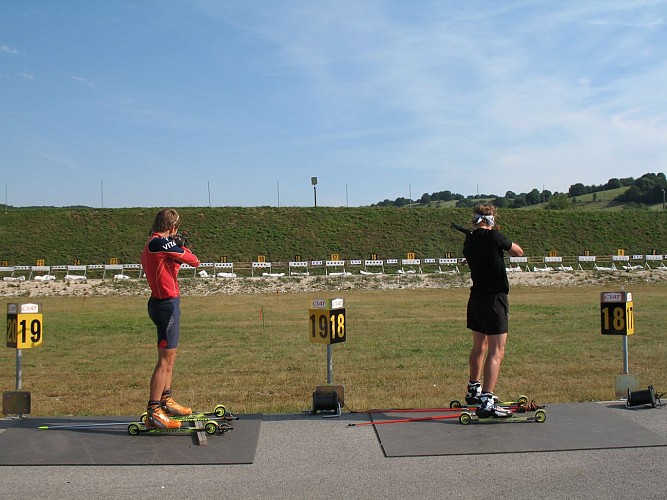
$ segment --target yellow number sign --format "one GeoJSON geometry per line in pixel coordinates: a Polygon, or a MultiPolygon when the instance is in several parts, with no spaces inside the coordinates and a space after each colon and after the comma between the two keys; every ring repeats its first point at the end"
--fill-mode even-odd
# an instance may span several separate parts
{"type": "Polygon", "coordinates": [[[601,333],[604,335],[634,335],[634,310],[632,292],[601,292],[601,333]]]}
{"type": "Polygon", "coordinates": [[[41,304],[8,304],[6,343],[7,347],[22,349],[38,347],[42,346],[43,334],[43,322],[41,308],[41,304]]]}
{"type": "Polygon", "coordinates": [[[345,342],[347,329],[345,311],[343,299],[316,299],[312,301],[309,311],[309,339],[311,343],[330,344],[345,342]]]}

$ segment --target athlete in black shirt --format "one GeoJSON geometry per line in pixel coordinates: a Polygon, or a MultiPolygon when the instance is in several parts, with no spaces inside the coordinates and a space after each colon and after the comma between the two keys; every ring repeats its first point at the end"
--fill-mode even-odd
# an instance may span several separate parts
{"type": "Polygon", "coordinates": [[[508,301],[509,285],[503,256],[505,251],[512,256],[523,256],[523,250],[518,244],[514,243],[498,230],[494,230],[496,211],[495,206],[488,204],[483,204],[476,207],[473,212],[474,231],[466,237],[463,253],[470,268],[473,283],[467,307],[467,327],[472,331],[473,345],[469,359],[470,378],[466,400],[470,404],[479,404],[477,414],[481,417],[507,417],[510,413],[495,405],[496,400],[493,394],[498,377],[507,338],[509,305],[508,301]]]}

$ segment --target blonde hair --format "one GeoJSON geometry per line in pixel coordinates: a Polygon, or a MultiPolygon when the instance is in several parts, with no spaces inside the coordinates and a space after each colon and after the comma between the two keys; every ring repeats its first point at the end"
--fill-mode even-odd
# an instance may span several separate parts
{"type": "Polygon", "coordinates": [[[179,223],[180,217],[177,211],[173,209],[162,209],[157,213],[152,226],[152,232],[162,232],[169,231],[173,227],[179,228],[179,223]]]}

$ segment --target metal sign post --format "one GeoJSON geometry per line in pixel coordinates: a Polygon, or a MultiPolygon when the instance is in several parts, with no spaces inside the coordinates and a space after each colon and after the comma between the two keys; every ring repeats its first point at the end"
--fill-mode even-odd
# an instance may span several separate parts
{"type": "Polygon", "coordinates": [[[22,349],[17,349],[16,352],[16,391],[20,391],[22,388],[22,349]]]}
{"type": "Polygon", "coordinates": [[[604,335],[622,335],[623,364],[623,371],[621,375],[617,375],[615,381],[615,391],[616,397],[620,399],[625,398],[630,391],[634,391],[639,389],[639,378],[635,375],[629,374],[629,361],[628,336],[634,335],[635,331],[634,326],[634,311],[633,296],[631,292],[627,292],[622,289],[620,292],[601,292],[600,296],[601,310],[601,333],[604,335]]]}
{"type": "Polygon", "coordinates": [[[347,329],[344,302],[342,298],[336,299],[314,299],[309,310],[309,339],[311,343],[326,344],[327,348],[327,386],[318,386],[313,393],[313,415],[319,411],[331,411],[335,412],[334,416],[340,416],[341,408],[344,403],[344,386],[333,386],[333,344],[346,341],[346,333],[347,329]]]}
{"type": "Polygon", "coordinates": [[[329,385],[333,384],[333,349],[331,344],[327,344],[327,384],[329,385]]]}
{"type": "Polygon", "coordinates": [[[6,347],[16,348],[16,392],[3,392],[3,413],[7,415],[18,415],[20,419],[25,414],[29,414],[31,410],[30,399],[30,393],[22,391],[22,363],[23,349],[41,347],[43,339],[43,331],[42,308],[40,304],[14,304],[8,304],[7,316],[6,347]]]}

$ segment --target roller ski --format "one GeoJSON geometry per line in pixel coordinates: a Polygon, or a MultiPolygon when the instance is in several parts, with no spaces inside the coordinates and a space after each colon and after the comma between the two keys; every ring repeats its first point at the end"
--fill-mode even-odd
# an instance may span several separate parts
{"type": "MultiPolygon", "coordinates": [[[[466,410],[475,411],[482,402],[482,390],[481,383],[477,382],[469,382],[465,399],[465,406],[458,400],[452,400],[450,403],[450,408],[462,409],[466,410]]],[[[530,411],[534,411],[539,408],[534,402],[529,402],[527,396],[521,395],[514,401],[501,401],[495,396],[493,396],[494,404],[499,407],[505,408],[509,410],[522,413],[530,411]]]]}
{"type": "MultiPolygon", "coordinates": [[[[520,396],[516,401],[508,401],[500,402],[496,401],[496,405],[515,413],[527,413],[532,412],[545,407],[537,404],[534,400],[529,402],[526,396],[520,396]]],[[[455,400],[450,403],[450,410],[454,410],[475,412],[478,408],[478,404],[474,405],[466,405],[460,406],[461,404],[459,401],[455,400]]]]}
{"type": "Polygon", "coordinates": [[[133,422],[128,425],[127,430],[130,435],[149,434],[186,434],[204,431],[208,435],[223,434],[233,429],[230,425],[224,422],[209,420],[204,423],[202,428],[191,426],[165,427],[158,427],[142,422],[133,422]]]}
{"type": "Polygon", "coordinates": [[[459,417],[459,422],[464,425],[473,422],[510,422],[529,421],[544,422],[546,419],[546,412],[542,409],[535,408],[535,413],[532,415],[525,415],[526,411],[526,406],[521,407],[523,411],[520,412],[516,409],[504,406],[498,404],[493,393],[489,392],[483,392],[480,397],[480,402],[474,413],[470,411],[463,411],[459,417]],[[521,416],[517,416],[517,413],[525,413],[521,416]]]}
{"type": "Polygon", "coordinates": [[[461,424],[466,425],[473,423],[486,423],[490,424],[499,423],[507,423],[530,422],[542,423],[546,421],[547,417],[547,412],[543,409],[537,409],[534,414],[528,415],[517,415],[517,413],[511,413],[506,417],[495,417],[491,416],[487,417],[481,417],[472,412],[464,411],[460,414],[458,419],[461,424]]]}
{"type": "MultiPolygon", "coordinates": [[[[534,403],[529,403],[527,397],[521,394],[516,401],[496,401],[496,405],[509,408],[515,408],[517,409],[530,407],[530,405],[534,403]]],[[[452,400],[450,403],[450,409],[466,409],[475,410],[481,401],[477,400],[476,402],[463,404],[458,400],[452,400]]]]}
{"type": "MultiPolygon", "coordinates": [[[[191,409],[189,414],[176,414],[170,413],[168,408],[165,408],[165,412],[171,420],[182,422],[209,421],[207,420],[220,421],[229,421],[239,419],[223,405],[219,404],[214,407],[213,411],[207,412],[192,412],[191,409]]],[[[140,418],[141,423],[145,423],[148,416],[148,412],[144,412],[140,418]]]]}
{"type": "MultiPolygon", "coordinates": [[[[475,398],[466,398],[465,404],[458,400],[451,400],[449,407],[453,409],[468,409],[475,410],[477,406],[482,402],[480,396],[475,398]]],[[[504,407],[515,408],[527,408],[534,403],[529,403],[528,399],[525,395],[521,395],[514,401],[502,401],[496,400],[496,405],[504,407]]]]}

